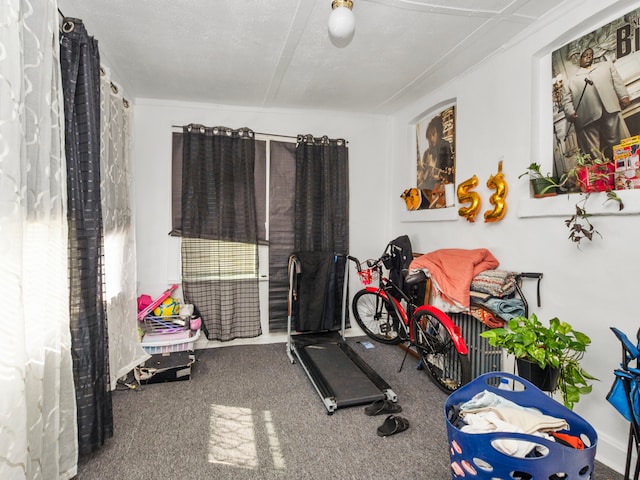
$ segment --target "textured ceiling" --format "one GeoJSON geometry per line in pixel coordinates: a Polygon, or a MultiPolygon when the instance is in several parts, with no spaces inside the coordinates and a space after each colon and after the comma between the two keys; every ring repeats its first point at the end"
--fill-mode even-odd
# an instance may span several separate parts
{"type": "Polygon", "coordinates": [[[327,21],[331,11],[331,0],[57,0],[63,15],[83,20],[90,34],[98,40],[102,57],[125,86],[131,98],[148,98],[252,107],[317,109],[388,114],[412,102],[491,54],[560,2],[556,0],[365,0],[354,0],[355,34],[349,46],[337,47],[328,35],[327,21]]]}

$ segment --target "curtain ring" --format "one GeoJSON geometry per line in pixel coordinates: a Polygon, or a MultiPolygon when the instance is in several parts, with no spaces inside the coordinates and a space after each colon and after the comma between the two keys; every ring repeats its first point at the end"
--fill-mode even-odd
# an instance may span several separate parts
{"type": "Polygon", "coordinates": [[[200,133],[204,134],[205,132],[205,128],[204,126],[200,126],[200,133]]]}
{"type": "Polygon", "coordinates": [[[114,94],[118,94],[118,87],[112,82],[109,84],[111,85],[111,89],[114,94]]]}
{"type": "Polygon", "coordinates": [[[123,104],[125,108],[129,108],[129,102],[125,99],[123,97],[123,104]]]}
{"type": "Polygon", "coordinates": [[[213,130],[213,134],[218,134],[219,132],[219,131],[218,127],[214,127],[213,130]]]}
{"type": "Polygon", "coordinates": [[[106,75],[106,71],[104,67],[102,66],[100,66],[100,74],[101,76],[105,76],[106,75]]]}
{"type": "Polygon", "coordinates": [[[75,26],[74,22],[73,22],[69,20],[64,20],[64,21],[62,25],[62,31],[65,33],[70,33],[74,30],[75,26]]]}

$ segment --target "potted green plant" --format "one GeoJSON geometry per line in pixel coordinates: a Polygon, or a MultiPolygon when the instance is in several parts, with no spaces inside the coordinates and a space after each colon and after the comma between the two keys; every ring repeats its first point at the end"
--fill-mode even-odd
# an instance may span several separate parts
{"type": "Polygon", "coordinates": [[[528,175],[532,189],[534,198],[540,198],[548,196],[552,196],[557,194],[558,179],[551,176],[551,174],[543,175],[541,172],[541,165],[533,161],[527,168],[518,178],[528,175]]]}
{"type": "MultiPolygon", "coordinates": [[[[591,343],[591,339],[583,333],[573,329],[571,325],[556,318],[551,319],[548,326],[543,325],[538,319],[536,315],[532,313],[529,317],[522,316],[516,317],[507,322],[504,327],[487,330],[479,335],[488,340],[490,345],[503,348],[507,353],[515,356],[516,360],[520,359],[536,364],[542,369],[557,369],[557,385],[551,386],[550,391],[560,390],[564,405],[571,410],[579,400],[581,395],[590,393],[592,389],[590,382],[597,379],[584,370],[580,365],[580,361],[583,357],[587,347],[591,343]]],[[[525,378],[519,366],[518,372],[525,378]]]]}

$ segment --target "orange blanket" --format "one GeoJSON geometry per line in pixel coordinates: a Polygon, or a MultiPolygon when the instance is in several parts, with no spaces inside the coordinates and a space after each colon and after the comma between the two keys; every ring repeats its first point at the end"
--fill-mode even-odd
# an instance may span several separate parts
{"type": "Polygon", "coordinates": [[[417,257],[410,264],[410,270],[423,270],[430,276],[435,287],[453,304],[460,308],[467,310],[470,305],[470,287],[472,279],[482,271],[498,268],[499,261],[486,249],[440,249],[417,257]]]}

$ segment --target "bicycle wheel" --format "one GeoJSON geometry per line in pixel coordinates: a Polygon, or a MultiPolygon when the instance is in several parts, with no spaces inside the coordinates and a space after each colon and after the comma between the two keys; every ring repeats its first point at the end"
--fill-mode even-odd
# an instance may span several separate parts
{"type": "Polygon", "coordinates": [[[386,344],[397,344],[401,342],[401,337],[399,334],[399,321],[395,312],[389,302],[376,292],[371,292],[363,289],[355,294],[352,304],[352,311],[357,323],[368,336],[377,341],[386,344]]]}
{"type": "Polygon", "coordinates": [[[414,317],[415,325],[415,342],[421,357],[423,365],[430,377],[441,390],[447,393],[451,393],[471,380],[471,367],[469,357],[465,354],[460,354],[456,349],[448,330],[434,313],[426,311],[420,311],[414,317]]]}

